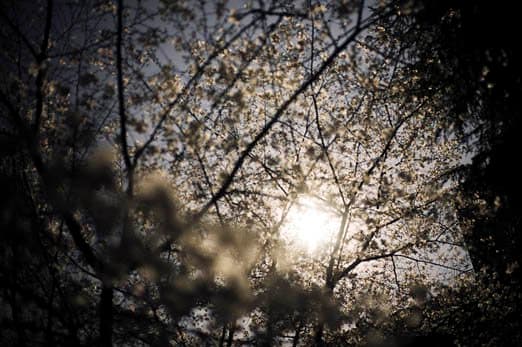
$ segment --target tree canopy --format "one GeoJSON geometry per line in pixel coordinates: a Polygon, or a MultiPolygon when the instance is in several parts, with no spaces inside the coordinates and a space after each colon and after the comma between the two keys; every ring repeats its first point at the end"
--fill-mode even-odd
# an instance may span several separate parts
{"type": "Polygon", "coordinates": [[[265,1],[87,0],[78,2],[43,0],[35,2],[3,1],[0,6],[1,61],[0,100],[0,233],[1,237],[0,306],[1,341],[16,346],[127,345],[133,346],[348,345],[382,346],[433,345],[520,345],[520,189],[514,154],[519,143],[521,78],[517,43],[508,36],[515,24],[514,11],[486,1],[265,1]]]}

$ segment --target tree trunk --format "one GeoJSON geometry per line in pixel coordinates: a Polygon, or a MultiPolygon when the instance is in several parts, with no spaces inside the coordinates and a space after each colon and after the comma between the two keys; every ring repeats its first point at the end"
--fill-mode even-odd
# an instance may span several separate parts
{"type": "Polygon", "coordinates": [[[325,345],[324,344],[323,339],[324,324],[323,322],[319,322],[316,328],[314,338],[314,344],[316,347],[325,345]]]}
{"type": "Polygon", "coordinates": [[[113,288],[104,284],[102,288],[100,303],[100,346],[107,347],[112,346],[112,336],[113,314],[112,306],[113,292],[113,288]]]}
{"type": "Polygon", "coordinates": [[[231,347],[233,342],[233,336],[235,331],[235,327],[233,326],[232,325],[229,329],[229,333],[227,343],[227,347],[231,347]]]}

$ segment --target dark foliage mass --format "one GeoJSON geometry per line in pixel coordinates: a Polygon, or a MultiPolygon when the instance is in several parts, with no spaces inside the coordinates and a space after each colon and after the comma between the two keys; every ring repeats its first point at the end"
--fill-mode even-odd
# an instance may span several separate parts
{"type": "Polygon", "coordinates": [[[6,1],[0,4],[0,346],[522,346],[521,230],[522,190],[518,161],[522,140],[522,53],[516,36],[519,16],[516,2],[447,0],[441,1],[321,1],[89,0],[73,2],[56,0],[6,1]]]}
{"type": "MultiPolygon", "coordinates": [[[[522,90],[521,49],[512,36],[517,30],[516,8],[512,2],[496,3],[488,1],[443,1],[435,3],[427,3],[418,16],[421,28],[433,35],[432,50],[423,49],[428,60],[434,55],[443,60],[448,70],[447,77],[441,81],[435,76],[436,72],[427,70],[424,83],[438,83],[451,90],[448,100],[462,120],[473,119],[478,125],[471,139],[478,148],[471,164],[463,166],[459,174],[461,181],[460,189],[464,201],[460,204],[459,213],[465,232],[465,240],[474,267],[490,299],[499,311],[505,311],[502,320],[485,312],[479,298],[469,299],[474,295],[465,290],[456,293],[458,302],[481,318],[480,323],[473,318],[460,333],[475,344],[485,344],[486,339],[491,345],[517,345],[521,344],[520,327],[521,305],[520,288],[521,241],[520,220],[522,184],[517,169],[518,156],[517,151],[521,144],[520,132],[522,116],[520,102],[522,90]]],[[[446,324],[460,325],[451,319],[446,324]]]]}

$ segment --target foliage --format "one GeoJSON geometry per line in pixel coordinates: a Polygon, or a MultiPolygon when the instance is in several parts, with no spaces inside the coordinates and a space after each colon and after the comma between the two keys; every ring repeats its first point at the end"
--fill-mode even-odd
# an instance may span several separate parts
{"type": "MultiPolygon", "coordinates": [[[[324,345],[386,344],[392,336],[441,333],[462,341],[464,307],[485,302],[494,285],[476,282],[480,272],[473,257],[474,272],[465,245],[467,224],[476,225],[461,211],[477,212],[476,202],[464,195],[455,174],[466,158],[490,140],[468,130],[485,122],[482,114],[470,116],[469,110],[481,109],[489,81],[464,106],[454,100],[473,93],[474,81],[460,93],[452,72],[468,73],[459,59],[452,65],[431,54],[456,54],[442,43],[435,45],[442,30],[459,28],[448,14],[435,29],[426,29],[423,7],[416,3],[347,1],[333,2],[246,1],[238,6],[224,1],[84,1],[73,3],[48,0],[37,4],[6,2],[0,6],[2,44],[0,97],[2,217],[1,313],[2,339],[9,345],[324,345]],[[330,238],[313,252],[294,246],[283,236],[287,218],[302,200],[313,199],[335,214],[337,227],[330,238]]],[[[520,299],[508,293],[494,298],[478,328],[505,313],[491,310],[500,301],[506,307],[520,299]]]]}

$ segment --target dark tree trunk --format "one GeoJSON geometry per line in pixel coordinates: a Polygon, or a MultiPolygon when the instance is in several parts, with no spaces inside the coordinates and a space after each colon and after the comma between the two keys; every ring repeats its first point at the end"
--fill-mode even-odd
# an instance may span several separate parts
{"type": "Polygon", "coordinates": [[[100,307],[100,346],[107,347],[112,346],[112,337],[113,315],[112,305],[113,293],[113,288],[107,285],[103,285],[101,294],[100,307]]]}

